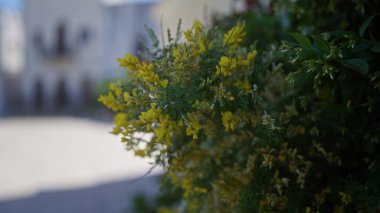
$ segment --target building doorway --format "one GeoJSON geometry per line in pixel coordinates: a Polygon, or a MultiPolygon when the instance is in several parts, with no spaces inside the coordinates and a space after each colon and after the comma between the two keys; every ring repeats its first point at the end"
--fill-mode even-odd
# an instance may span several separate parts
{"type": "Polygon", "coordinates": [[[44,103],[43,90],[43,85],[40,79],[35,82],[34,88],[34,92],[35,108],[36,112],[42,112],[44,103]]]}
{"type": "Polygon", "coordinates": [[[90,107],[92,100],[92,85],[89,79],[88,78],[84,78],[82,82],[82,94],[83,106],[86,108],[90,107]]]}
{"type": "Polygon", "coordinates": [[[56,51],[57,55],[61,55],[60,56],[64,55],[68,53],[67,38],[67,32],[66,25],[63,23],[61,23],[57,26],[56,31],[56,51]]]}
{"type": "Polygon", "coordinates": [[[56,99],[55,104],[58,110],[58,111],[62,111],[66,109],[67,109],[68,99],[67,88],[65,82],[62,80],[60,80],[57,85],[56,99]]]}

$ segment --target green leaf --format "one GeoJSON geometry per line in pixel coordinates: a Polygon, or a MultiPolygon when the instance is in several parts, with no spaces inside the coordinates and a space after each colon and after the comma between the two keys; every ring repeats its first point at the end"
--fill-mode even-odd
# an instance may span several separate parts
{"type": "Polygon", "coordinates": [[[353,54],[365,51],[367,49],[371,46],[370,45],[366,43],[360,43],[357,45],[351,50],[351,54],[353,54]]]}
{"type": "Polygon", "coordinates": [[[375,54],[371,53],[373,52],[364,51],[362,52],[360,52],[355,55],[355,58],[359,58],[366,61],[369,61],[375,58],[375,54]]]}
{"type": "Polygon", "coordinates": [[[182,34],[181,28],[182,20],[183,19],[179,19],[177,26],[176,36],[175,41],[175,43],[178,43],[180,41],[182,34]]]}
{"type": "Polygon", "coordinates": [[[290,33],[290,34],[297,42],[299,44],[303,47],[307,48],[311,48],[312,45],[310,40],[305,36],[300,33],[294,32],[295,33],[290,33]]]}
{"type": "Polygon", "coordinates": [[[356,58],[352,59],[349,59],[342,62],[343,65],[349,68],[359,72],[363,74],[367,74],[369,69],[369,65],[368,64],[365,60],[356,58]]]}
{"type": "Polygon", "coordinates": [[[152,42],[152,44],[154,48],[158,48],[159,44],[159,42],[157,36],[152,28],[150,28],[146,25],[144,25],[145,29],[148,34],[148,35],[152,42]]]}
{"type": "Polygon", "coordinates": [[[363,36],[368,27],[372,21],[374,17],[374,15],[372,15],[372,16],[366,19],[360,27],[359,32],[360,37],[364,37],[363,36]]]}
{"type": "Polygon", "coordinates": [[[330,46],[328,42],[324,40],[321,36],[315,35],[313,36],[312,36],[317,47],[318,48],[321,50],[325,52],[329,52],[330,50],[330,46]]]}
{"type": "Polygon", "coordinates": [[[380,42],[376,42],[372,47],[371,50],[373,52],[380,53],[380,42]]]}

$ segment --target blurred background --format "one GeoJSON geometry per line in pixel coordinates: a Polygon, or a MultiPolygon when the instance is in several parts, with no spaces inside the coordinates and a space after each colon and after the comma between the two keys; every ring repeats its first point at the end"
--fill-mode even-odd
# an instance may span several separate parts
{"type": "Polygon", "coordinates": [[[148,177],[139,178],[148,172],[151,167],[148,160],[140,159],[125,151],[118,138],[109,133],[112,129],[112,114],[100,105],[96,100],[98,95],[106,90],[109,81],[125,78],[124,71],[119,68],[116,59],[127,53],[136,54],[141,48],[139,41],[149,42],[144,25],[155,30],[159,36],[169,28],[175,30],[179,19],[182,18],[182,29],[188,29],[194,20],[199,20],[206,24],[212,23],[214,17],[221,14],[225,15],[243,9],[248,5],[250,1],[234,0],[49,0],[0,0],[0,212],[133,212],[130,199],[137,193],[144,193],[152,196],[157,193],[160,169],[155,169],[148,177]]]}

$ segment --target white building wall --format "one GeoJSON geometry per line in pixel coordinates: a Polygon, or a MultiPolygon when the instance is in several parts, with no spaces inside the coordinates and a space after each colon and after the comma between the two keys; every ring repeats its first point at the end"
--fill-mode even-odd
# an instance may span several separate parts
{"type": "Polygon", "coordinates": [[[4,95],[4,91],[3,80],[1,70],[0,71],[0,116],[4,115],[5,111],[5,106],[4,95]]]}
{"type": "Polygon", "coordinates": [[[137,49],[140,41],[144,41],[148,45],[150,42],[144,25],[157,31],[157,25],[156,21],[153,21],[151,14],[152,14],[153,4],[127,4],[107,8],[106,13],[106,29],[107,35],[105,44],[107,44],[105,48],[107,53],[105,57],[105,71],[110,72],[120,70],[116,61],[117,58],[123,57],[126,53],[137,54],[137,49]]]}
{"type": "Polygon", "coordinates": [[[25,0],[25,16],[27,44],[27,65],[38,70],[49,70],[53,69],[64,70],[68,70],[81,69],[89,67],[99,67],[102,63],[102,50],[103,32],[103,11],[100,3],[96,0],[64,0],[25,0]],[[42,36],[43,43],[48,51],[50,51],[50,57],[56,41],[56,32],[57,26],[61,23],[65,23],[66,27],[68,47],[73,51],[73,54],[65,60],[60,60],[52,58],[48,60],[37,53],[33,40],[39,31],[42,36]],[[87,44],[83,44],[79,41],[80,33],[86,28],[89,32],[89,39],[87,44]]]}
{"type": "MultiPolygon", "coordinates": [[[[5,94],[4,90],[5,90],[4,84],[2,64],[1,63],[1,59],[0,62],[0,116],[4,115],[5,111],[5,97],[4,99],[5,94]]],[[[1,29],[0,27],[0,41],[2,40],[2,36],[1,29]]],[[[0,50],[0,58],[2,57],[2,54],[0,50]]],[[[1,42],[0,45],[1,47],[1,42]]]]}
{"type": "Polygon", "coordinates": [[[23,26],[21,12],[4,8],[0,8],[0,115],[4,115],[8,113],[10,109],[14,110],[13,109],[18,96],[17,84],[18,78],[23,68],[24,62],[24,54],[23,26]]]}
{"type": "Polygon", "coordinates": [[[24,57],[23,52],[24,48],[23,31],[23,26],[21,13],[17,11],[12,10],[2,9],[0,13],[0,65],[3,72],[13,75],[19,74],[23,68],[24,62],[24,57]]]}
{"type": "Polygon", "coordinates": [[[189,29],[192,25],[195,20],[202,21],[203,25],[210,26],[212,23],[212,16],[218,14],[229,14],[234,8],[234,4],[240,0],[162,0],[161,3],[156,5],[154,9],[154,18],[157,20],[162,20],[162,23],[165,37],[167,27],[168,28],[175,32],[179,19],[182,19],[182,29],[189,29]]]}
{"type": "Polygon", "coordinates": [[[106,3],[102,0],[26,0],[24,5],[26,33],[26,68],[23,75],[22,92],[24,109],[31,112],[35,110],[37,105],[36,83],[41,81],[43,93],[43,111],[54,112],[60,107],[56,97],[64,90],[67,104],[71,111],[77,111],[83,107],[84,81],[88,81],[91,88],[100,82],[110,78],[123,75],[124,71],[118,67],[117,58],[123,57],[126,52],[136,53],[137,41],[147,36],[143,25],[153,26],[150,15],[151,4],[132,3],[124,2],[116,5],[106,3]],[[57,44],[58,26],[63,23],[65,27],[69,53],[58,56],[54,50],[57,44]],[[83,31],[86,31],[86,41],[83,41],[83,31]],[[64,87],[60,88],[63,81],[64,87]]]}
{"type": "Polygon", "coordinates": [[[32,110],[36,107],[35,98],[35,86],[38,81],[42,81],[44,93],[43,104],[43,111],[53,111],[57,106],[57,96],[60,82],[64,82],[64,88],[66,97],[67,105],[77,108],[81,100],[78,96],[80,92],[75,82],[81,82],[83,78],[93,79],[102,74],[102,69],[104,58],[103,43],[104,39],[103,20],[104,11],[100,2],[96,0],[83,0],[79,1],[75,0],[25,0],[25,17],[27,45],[27,54],[25,77],[22,81],[24,106],[26,110],[32,110]],[[60,25],[65,26],[66,43],[69,52],[64,55],[57,55],[56,50],[58,29],[60,25]],[[86,34],[85,39],[83,34],[86,34]]]}

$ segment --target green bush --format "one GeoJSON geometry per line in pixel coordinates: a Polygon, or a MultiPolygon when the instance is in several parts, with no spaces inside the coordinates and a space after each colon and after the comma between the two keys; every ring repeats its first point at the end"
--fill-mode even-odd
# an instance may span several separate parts
{"type": "MultiPolygon", "coordinates": [[[[165,168],[165,176],[175,187],[179,187],[185,205],[175,208],[169,205],[151,211],[169,212],[380,212],[380,141],[380,44],[374,24],[378,14],[366,17],[366,8],[373,6],[372,1],[361,3],[348,1],[348,9],[331,10],[345,1],[327,1],[319,7],[315,5],[317,1],[302,0],[291,6],[286,2],[272,5],[275,10],[289,10],[286,16],[292,22],[291,27],[276,29],[282,39],[285,31],[304,28],[316,15],[327,15],[304,33],[289,33],[289,39],[280,43],[252,45],[246,37],[245,22],[239,22],[224,33],[216,28],[207,29],[199,22],[195,22],[192,28],[184,32],[186,41],[180,42],[181,33],[178,29],[176,39],[169,36],[169,44],[160,48],[157,38],[149,30],[155,49],[147,49],[143,60],[128,54],[119,60],[120,66],[126,68],[128,75],[128,82],[111,84],[109,93],[98,98],[102,103],[116,112],[114,133],[122,135],[122,142],[138,156],[155,158],[155,163],[165,168]],[[344,18],[338,19],[333,23],[328,21],[331,17],[345,17],[354,8],[364,8],[354,14],[362,22],[354,26],[346,27],[344,18]],[[137,133],[153,134],[152,139],[144,140],[137,133]],[[311,13],[303,14],[307,2],[311,3],[311,13]],[[335,25],[337,30],[321,33],[335,25]],[[307,17],[301,25],[299,16],[307,17]]],[[[276,40],[276,35],[267,37],[276,40]]]]}

